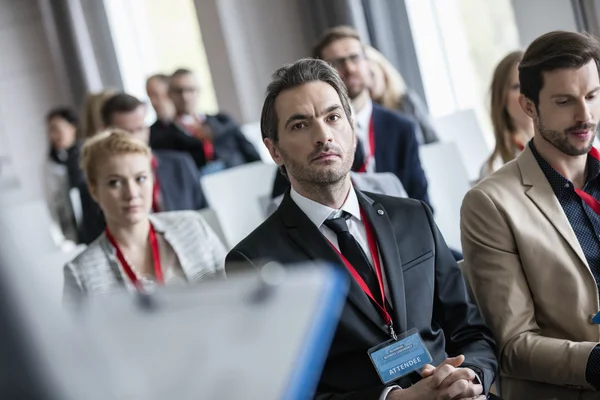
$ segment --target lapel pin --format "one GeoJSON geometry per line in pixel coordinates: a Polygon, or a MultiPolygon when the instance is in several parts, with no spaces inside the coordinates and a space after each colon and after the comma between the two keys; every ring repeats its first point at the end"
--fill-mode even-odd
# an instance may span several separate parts
{"type": "Polygon", "coordinates": [[[376,212],[380,215],[383,215],[384,213],[384,211],[380,209],[376,212]]]}

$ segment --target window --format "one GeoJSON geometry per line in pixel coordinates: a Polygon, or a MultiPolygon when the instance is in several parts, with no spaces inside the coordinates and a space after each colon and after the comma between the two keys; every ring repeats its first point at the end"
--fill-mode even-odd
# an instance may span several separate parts
{"type": "Polygon", "coordinates": [[[148,76],[157,73],[171,74],[176,68],[186,68],[194,71],[199,81],[200,91],[199,112],[214,113],[218,111],[218,106],[200,30],[194,0],[104,0],[123,81],[125,91],[146,100],[145,83],[148,76]]]}
{"type": "Polygon", "coordinates": [[[495,67],[504,56],[520,47],[518,33],[512,7],[511,0],[482,1],[478,0],[406,0],[407,7],[425,91],[431,114],[435,117],[439,117],[470,108],[475,111],[487,141],[491,144],[493,140],[489,115],[489,87],[495,67]]]}

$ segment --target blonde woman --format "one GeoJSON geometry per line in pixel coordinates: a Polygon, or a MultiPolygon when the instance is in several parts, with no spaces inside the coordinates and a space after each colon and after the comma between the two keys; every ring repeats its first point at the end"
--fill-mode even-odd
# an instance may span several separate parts
{"type": "Polygon", "coordinates": [[[370,94],[373,101],[385,107],[399,112],[414,119],[419,125],[422,137],[418,138],[421,144],[426,144],[439,141],[436,131],[432,124],[426,107],[416,93],[408,89],[399,71],[378,51],[370,46],[365,46],[365,53],[370,66],[371,76],[370,94]]]}
{"type": "Polygon", "coordinates": [[[519,104],[518,100],[520,93],[520,88],[518,74],[518,65],[523,55],[523,51],[515,51],[503,58],[495,69],[491,85],[491,117],[496,143],[493,152],[481,169],[481,178],[485,177],[516,157],[533,136],[534,132],[532,120],[524,113],[519,104]]]}
{"type": "Polygon", "coordinates": [[[91,195],[98,203],[106,219],[107,229],[86,250],[64,267],[64,298],[66,303],[78,303],[86,296],[109,292],[124,287],[143,290],[156,284],[166,284],[196,282],[209,277],[224,276],[225,249],[215,234],[195,211],[170,212],[150,214],[154,189],[150,148],[144,143],[131,137],[129,133],[118,130],[109,130],[96,135],[85,143],[82,149],[81,165],[87,179],[91,195]]]}

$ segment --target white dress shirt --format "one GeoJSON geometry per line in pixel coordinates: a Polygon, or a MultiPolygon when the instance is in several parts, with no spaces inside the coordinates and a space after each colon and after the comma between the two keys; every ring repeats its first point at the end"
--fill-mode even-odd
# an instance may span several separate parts
{"type": "Polygon", "coordinates": [[[369,128],[373,110],[373,104],[371,99],[367,99],[366,103],[361,110],[355,113],[356,134],[362,145],[367,162],[367,167],[366,172],[375,172],[375,161],[370,144],[369,135],[369,128]]]}
{"type": "MultiPolygon", "coordinates": [[[[352,186],[347,197],[341,209],[337,210],[307,198],[301,195],[292,187],[290,193],[292,199],[296,204],[318,228],[321,232],[335,247],[339,252],[339,245],[337,235],[330,229],[324,225],[325,219],[340,217],[344,211],[352,215],[347,221],[349,232],[356,240],[359,244],[367,257],[371,265],[374,266],[372,255],[368,243],[365,226],[361,216],[360,207],[356,193],[352,186]]],[[[378,254],[383,276],[385,297],[389,299],[390,295],[389,288],[387,282],[385,270],[381,256],[378,250],[378,254]]]]}

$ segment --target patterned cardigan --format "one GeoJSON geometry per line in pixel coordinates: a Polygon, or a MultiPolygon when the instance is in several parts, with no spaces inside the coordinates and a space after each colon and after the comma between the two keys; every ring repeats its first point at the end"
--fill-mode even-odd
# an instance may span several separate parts
{"type": "MultiPolygon", "coordinates": [[[[224,262],[227,251],[214,232],[197,212],[191,211],[175,211],[152,214],[148,217],[156,232],[163,235],[164,239],[173,249],[178,259],[185,276],[191,284],[207,278],[225,277],[224,262]]],[[[124,274],[117,259],[115,250],[103,233],[80,254],[73,260],[65,265],[64,274],[63,303],[68,304],[75,304],[81,302],[85,296],[106,293],[124,288],[127,278],[124,274]]]]}

